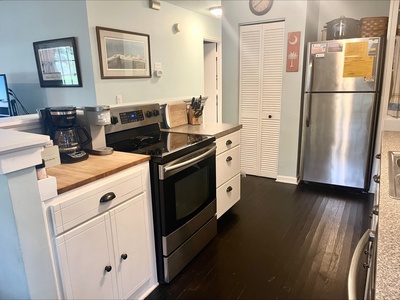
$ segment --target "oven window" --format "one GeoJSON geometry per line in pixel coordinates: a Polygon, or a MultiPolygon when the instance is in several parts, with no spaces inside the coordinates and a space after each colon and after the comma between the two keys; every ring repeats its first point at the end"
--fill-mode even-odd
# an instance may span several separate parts
{"type": "Polygon", "coordinates": [[[208,165],[204,167],[199,169],[195,172],[184,178],[180,180],[175,183],[175,192],[176,220],[179,220],[189,215],[195,211],[208,199],[210,194],[209,191],[210,181],[209,174],[209,170],[208,165]]]}

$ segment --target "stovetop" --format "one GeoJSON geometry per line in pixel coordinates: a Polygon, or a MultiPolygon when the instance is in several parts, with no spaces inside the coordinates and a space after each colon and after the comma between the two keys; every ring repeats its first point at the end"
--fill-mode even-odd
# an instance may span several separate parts
{"type": "Polygon", "coordinates": [[[151,162],[164,163],[169,162],[191,152],[207,146],[216,141],[214,136],[180,133],[165,132],[160,130],[160,123],[163,121],[159,104],[153,103],[154,104],[132,105],[113,107],[110,110],[111,118],[111,124],[105,125],[106,145],[117,151],[151,155],[151,162]]]}
{"type": "Polygon", "coordinates": [[[153,162],[164,163],[171,161],[184,155],[208,145],[215,141],[215,137],[211,136],[203,135],[180,133],[176,133],[159,131],[137,135],[133,135],[129,138],[112,143],[108,143],[107,145],[117,151],[134,153],[139,154],[151,155],[153,162]]]}

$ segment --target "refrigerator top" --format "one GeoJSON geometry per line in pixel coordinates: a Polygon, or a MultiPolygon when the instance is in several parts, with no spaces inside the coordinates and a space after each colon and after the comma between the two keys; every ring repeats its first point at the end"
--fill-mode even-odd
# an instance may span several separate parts
{"type": "Polygon", "coordinates": [[[379,92],[380,90],[383,65],[384,40],[379,37],[369,37],[367,38],[348,39],[312,42],[308,43],[308,47],[305,92],[379,92]]]}

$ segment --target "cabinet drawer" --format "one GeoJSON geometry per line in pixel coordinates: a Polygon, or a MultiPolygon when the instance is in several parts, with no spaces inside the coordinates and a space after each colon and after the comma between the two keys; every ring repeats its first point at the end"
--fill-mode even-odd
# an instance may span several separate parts
{"type": "Polygon", "coordinates": [[[240,197],[240,173],[233,178],[224,184],[220,186],[217,190],[217,219],[221,216],[230,208],[237,202],[239,201],[240,197]]]}
{"type": "Polygon", "coordinates": [[[74,190],[72,193],[67,193],[59,196],[55,204],[50,205],[50,214],[52,219],[55,235],[57,235],[78,225],[97,215],[102,213],[134,196],[143,192],[143,177],[141,169],[137,169],[133,172],[120,172],[123,174],[113,175],[108,177],[74,190]],[[108,195],[111,200],[106,202],[101,203],[100,200],[108,195]]]}
{"type": "Polygon", "coordinates": [[[217,139],[216,142],[217,148],[216,153],[217,155],[235,147],[236,146],[240,144],[240,132],[239,130],[237,131],[217,139]]]}
{"type": "Polygon", "coordinates": [[[216,186],[218,187],[240,172],[240,146],[233,147],[234,148],[224,152],[216,157],[216,174],[217,172],[216,186]]]}

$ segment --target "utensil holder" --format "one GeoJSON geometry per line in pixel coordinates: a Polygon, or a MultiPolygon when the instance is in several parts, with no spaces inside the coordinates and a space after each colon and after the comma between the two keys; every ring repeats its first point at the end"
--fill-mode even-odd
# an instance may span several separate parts
{"type": "Polygon", "coordinates": [[[188,114],[188,120],[189,124],[194,125],[198,125],[202,124],[202,112],[199,110],[195,110],[191,107],[189,107],[188,114]],[[201,115],[197,117],[196,118],[196,113],[198,113],[199,111],[201,115]]]}

